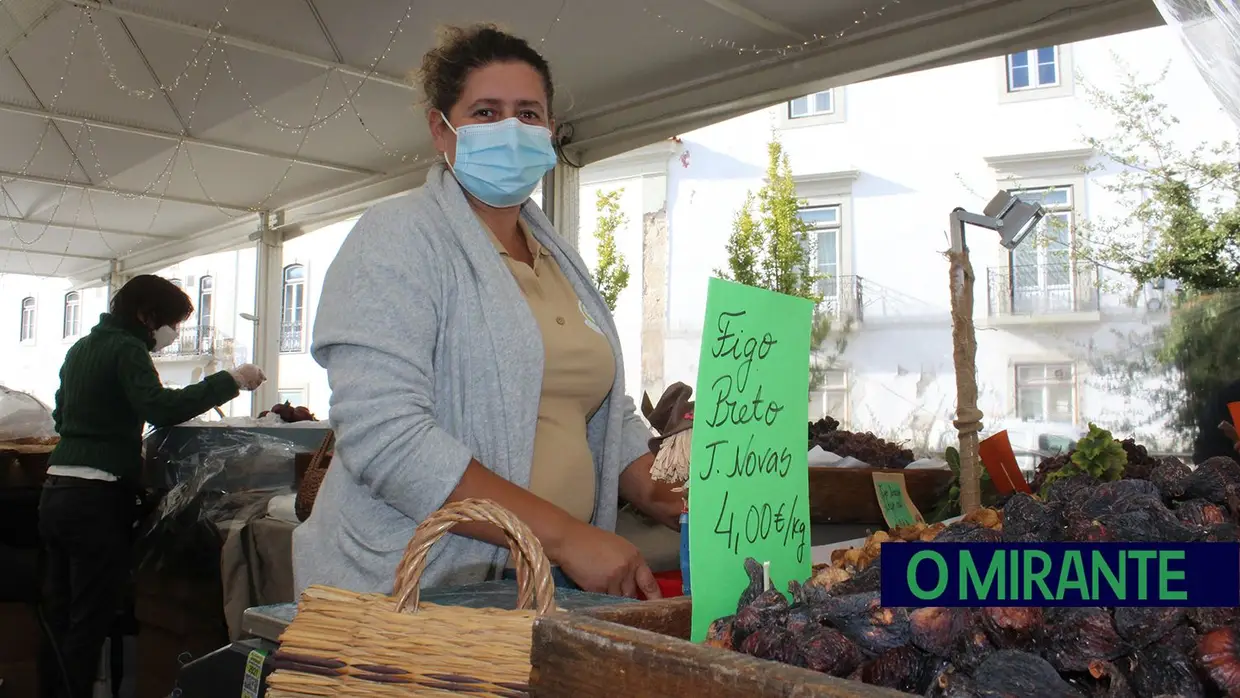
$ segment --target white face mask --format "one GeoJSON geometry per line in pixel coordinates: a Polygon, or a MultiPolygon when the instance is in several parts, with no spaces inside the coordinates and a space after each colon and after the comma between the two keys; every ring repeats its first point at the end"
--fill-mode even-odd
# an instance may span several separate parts
{"type": "Polygon", "coordinates": [[[162,326],[154,332],[155,345],[153,351],[157,352],[161,351],[169,346],[175,341],[178,336],[177,330],[168,326],[162,326]]]}

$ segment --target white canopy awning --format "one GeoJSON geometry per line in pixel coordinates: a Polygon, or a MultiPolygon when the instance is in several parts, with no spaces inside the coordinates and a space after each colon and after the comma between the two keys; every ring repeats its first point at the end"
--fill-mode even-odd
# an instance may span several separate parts
{"type": "Polygon", "coordinates": [[[93,283],[118,266],[125,274],[155,270],[189,257],[242,244],[259,229],[259,216],[294,233],[354,215],[375,201],[418,186],[432,153],[415,92],[403,79],[433,42],[440,24],[490,20],[534,41],[551,62],[558,86],[557,112],[567,138],[566,155],[575,164],[584,164],[818,89],[1054,43],[1063,43],[1160,24],[1162,19],[1150,0],[526,0],[131,0],[102,4],[89,0],[5,0],[0,6],[0,44],[8,58],[0,67],[0,224],[0,272],[55,275],[93,283]]]}

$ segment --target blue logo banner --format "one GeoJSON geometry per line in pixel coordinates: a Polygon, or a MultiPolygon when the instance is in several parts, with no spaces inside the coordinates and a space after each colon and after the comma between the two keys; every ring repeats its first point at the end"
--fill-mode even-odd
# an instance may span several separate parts
{"type": "Polygon", "coordinates": [[[1240,607],[1240,543],[930,543],[884,543],[881,548],[881,602],[884,607],[1078,606],[1135,606],[1240,607]]]}

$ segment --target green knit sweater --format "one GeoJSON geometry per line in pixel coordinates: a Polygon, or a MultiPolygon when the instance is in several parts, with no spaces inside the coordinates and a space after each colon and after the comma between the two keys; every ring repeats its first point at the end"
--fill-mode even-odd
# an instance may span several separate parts
{"type": "Polygon", "coordinates": [[[124,480],[138,481],[141,473],[141,440],[145,422],[157,427],[180,424],[237,397],[239,390],[234,378],[226,372],[219,372],[185,389],[170,389],[163,386],[150,354],[154,344],[149,332],[144,327],[128,325],[108,314],[103,314],[98,325],[69,349],[60,373],[61,385],[56,394],[53,418],[60,440],[49,458],[49,465],[87,466],[109,472],[124,480]]]}

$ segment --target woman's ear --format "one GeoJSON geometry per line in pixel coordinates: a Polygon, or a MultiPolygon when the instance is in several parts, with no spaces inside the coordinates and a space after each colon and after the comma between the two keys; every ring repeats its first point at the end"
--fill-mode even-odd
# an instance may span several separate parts
{"type": "Polygon", "coordinates": [[[438,109],[427,109],[428,127],[432,136],[436,152],[443,154],[450,164],[454,162],[456,146],[456,136],[446,121],[446,115],[438,109]]]}

